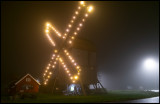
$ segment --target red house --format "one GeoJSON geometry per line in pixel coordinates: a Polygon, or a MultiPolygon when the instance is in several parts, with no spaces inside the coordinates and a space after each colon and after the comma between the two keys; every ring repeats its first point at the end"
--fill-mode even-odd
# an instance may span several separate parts
{"type": "Polygon", "coordinates": [[[39,91],[39,87],[40,83],[29,74],[26,75],[20,79],[20,80],[15,83],[14,84],[14,89],[17,93],[20,92],[22,93],[25,92],[37,93],[39,91]]]}

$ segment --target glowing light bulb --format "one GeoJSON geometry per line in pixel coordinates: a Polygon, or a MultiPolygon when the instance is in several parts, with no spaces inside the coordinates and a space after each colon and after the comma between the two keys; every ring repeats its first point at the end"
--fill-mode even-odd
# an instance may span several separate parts
{"type": "Polygon", "coordinates": [[[93,7],[91,6],[88,7],[88,12],[91,12],[93,9],[93,7]]]}
{"type": "Polygon", "coordinates": [[[69,29],[66,29],[67,32],[69,32],[69,29]]]}
{"type": "Polygon", "coordinates": [[[75,35],[77,35],[77,32],[74,32],[75,35]]]}
{"type": "Polygon", "coordinates": [[[70,77],[70,79],[73,79],[73,77],[70,77]]]}
{"type": "Polygon", "coordinates": [[[77,17],[73,16],[73,20],[74,19],[77,17]]]}
{"type": "Polygon", "coordinates": [[[78,11],[76,11],[75,14],[78,14],[78,11]]]}
{"type": "Polygon", "coordinates": [[[88,17],[88,14],[85,14],[86,17],[88,17]]]}
{"type": "Polygon", "coordinates": [[[71,20],[71,24],[72,23],[75,21],[71,20]]]}
{"type": "Polygon", "coordinates": [[[68,51],[66,54],[67,55],[69,55],[68,51]]]}
{"type": "Polygon", "coordinates": [[[74,79],[72,82],[75,83],[74,79]]]}
{"type": "Polygon", "coordinates": [[[73,35],[72,38],[73,39],[74,39],[73,35]]]}
{"type": "Polygon", "coordinates": [[[77,30],[79,31],[80,29],[78,26],[77,30]]]}
{"type": "Polygon", "coordinates": [[[84,1],[80,1],[80,4],[83,5],[84,5],[84,1]]]}
{"type": "Polygon", "coordinates": [[[81,9],[80,5],[78,8],[79,9],[81,9]]]}
{"type": "Polygon", "coordinates": [[[74,63],[75,66],[78,64],[74,63]]]}
{"type": "Polygon", "coordinates": [[[72,42],[70,39],[69,43],[71,44],[72,42]]]}
{"type": "Polygon", "coordinates": [[[73,79],[76,79],[77,81],[78,77],[77,75],[73,77],[75,78],[73,79]]]}
{"type": "Polygon", "coordinates": [[[82,19],[83,23],[85,20],[86,19],[82,19]]]}
{"type": "Polygon", "coordinates": [[[81,23],[78,25],[82,27],[82,23],[81,23]]]}
{"type": "Polygon", "coordinates": [[[74,62],[74,60],[71,61],[74,62]]]}
{"type": "Polygon", "coordinates": [[[52,72],[48,73],[51,74],[52,74],[52,72]]]}
{"type": "Polygon", "coordinates": [[[73,26],[69,24],[68,26],[71,28],[73,26]]]}
{"type": "Polygon", "coordinates": [[[53,51],[56,53],[59,51],[55,50],[53,51]]]}
{"type": "Polygon", "coordinates": [[[50,30],[46,30],[46,33],[50,32],[48,31],[50,30]]]}
{"type": "Polygon", "coordinates": [[[47,27],[51,25],[49,23],[45,24],[47,25],[47,27]]]}
{"type": "Polygon", "coordinates": [[[81,67],[77,66],[77,70],[78,69],[81,67]]]}

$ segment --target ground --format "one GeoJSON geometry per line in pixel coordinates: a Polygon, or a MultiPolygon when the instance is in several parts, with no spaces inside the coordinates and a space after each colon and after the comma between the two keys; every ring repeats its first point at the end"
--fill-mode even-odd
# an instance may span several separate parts
{"type": "Polygon", "coordinates": [[[18,99],[18,98],[13,101],[9,100],[8,101],[6,97],[1,97],[1,102],[12,103],[78,103],[76,102],[81,103],[88,103],[105,102],[112,102],[121,101],[132,100],[136,99],[147,98],[159,96],[159,92],[143,91],[136,91],[118,90],[114,91],[116,90],[113,91],[108,91],[108,93],[106,94],[97,94],[85,96],[67,96],[59,95],[47,94],[39,93],[37,94],[37,98],[35,99],[28,98],[22,99],[18,99]]]}

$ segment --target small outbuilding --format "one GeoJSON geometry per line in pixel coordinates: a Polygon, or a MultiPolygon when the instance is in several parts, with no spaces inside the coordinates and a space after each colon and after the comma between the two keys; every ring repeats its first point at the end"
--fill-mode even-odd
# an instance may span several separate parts
{"type": "Polygon", "coordinates": [[[29,74],[27,74],[19,80],[17,81],[13,84],[12,85],[9,90],[11,91],[9,92],[22,93],[28,92],[31,93],[37,93],[39,91],[39,87],[40,83],[34,78],[29,74]]]}

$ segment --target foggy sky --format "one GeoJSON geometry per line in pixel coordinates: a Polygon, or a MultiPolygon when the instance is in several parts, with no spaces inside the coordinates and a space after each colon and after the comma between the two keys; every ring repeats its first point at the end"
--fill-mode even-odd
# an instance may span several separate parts
{"type": "MultiPolygon", "coordinates": [[[[149,73],[142,70],[141,65],[144,59],[148,57],[153,57],[159,63],[159,1],[127,1],[129,2],[121,1],[88,1],[88,4],[92,4],[94,7],[94,11],[88,18],[78,36],[80,36],[92,41],[96,44],[97,50],[97,63],[99,72],[103,73],[101,79],[102,83],[106,88],[113,89],[121,89],[126,88],[127,85],[134,86],[142,86],[152,88],[154,83],[155,78],[157,82],[156,88],[158,88],[159,83],[159,70],[155,77],[155,73],[149,73]]],[[[78,1],[67,1],[63,2],[53,1],[46,2],[42,1],[36,2],[29,2],[25,1],[21,2],[16,1],[12,2],[10,1],[6,2],[2,1],[1,4],[1,60],[2,67],[1,65],[1,82],[7,82],[7,76],[18,75],[23,75],[29,73],[37,78],[41,79],[43,71],[49,60],[52,53],[53,47],[49,43],[44,34],[44,27],[46,22],[49,22],[55,26],[58,30],[63,32],[68,24],[78,4],[78,1]]]]}

